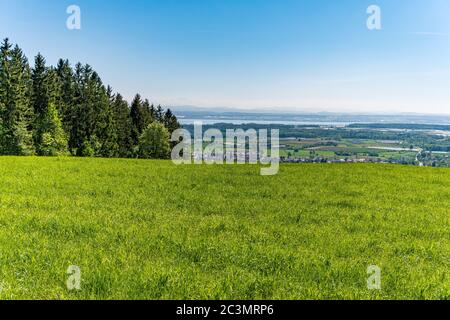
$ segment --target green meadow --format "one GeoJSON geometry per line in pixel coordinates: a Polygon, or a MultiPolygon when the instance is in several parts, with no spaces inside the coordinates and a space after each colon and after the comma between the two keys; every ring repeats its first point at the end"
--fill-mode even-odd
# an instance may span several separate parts
{"type": "Polygon", "coordinates": [[[450,299],[450,170],[446,169],[393,165],[346,164],[342,165],[282,165],[277,176],[259,176],[259,167],[250,165],[202,166],[190,165],[176,166],[168,161],[103,159],[2,157],[0,161],[0,299],[450,299]],[[368,290],[367,285],[367,267],[376,264],[381,270],[381,290],[368,290]],[[81,290],[69,290],[66,285],[68,277],[67,270],[73,264],[81,269],[81,290]]]}

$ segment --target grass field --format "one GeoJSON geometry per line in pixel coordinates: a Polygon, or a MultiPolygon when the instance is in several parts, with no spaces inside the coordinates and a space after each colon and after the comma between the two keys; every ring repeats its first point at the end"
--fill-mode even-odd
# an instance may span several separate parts
{"type": "Polygon", "coordinates": [[[168,161],[121,160],[60,158],[0,158],[0,299],[320,299],[450,299],[450,169],[419,168],[410,166],[352,164],[346,165],[282,165],[278,176],[260,177],[258,166],[175,166],[168,161]],[[71,264],[81,268],[81,290],[69,291],[66,287],[67,269],[71,264]],[[368,265],[378,265],[382,272],[382,290],[367,290],[368,265]]]}

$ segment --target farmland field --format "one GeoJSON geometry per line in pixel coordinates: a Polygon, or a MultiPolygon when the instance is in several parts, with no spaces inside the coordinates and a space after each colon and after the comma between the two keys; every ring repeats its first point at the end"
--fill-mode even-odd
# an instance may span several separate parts
{"type": "Polygon", "coordinates": [[[450,299],[450,170],[443,168],[421,168],[412,166],[357,164],[316,164],[282,165],[278,175],[270,177],[259,176],[259,166],[176,166],[168,161],[60,158],[0,158],[0,299],[388,299],[450,299]],[[382,290],[367,290],[367,268],[370,264],[381,267],[382,290]],[[77,265],[81,271],[81,289],[69,291],[66,286],[67,267],[77,265]]]}

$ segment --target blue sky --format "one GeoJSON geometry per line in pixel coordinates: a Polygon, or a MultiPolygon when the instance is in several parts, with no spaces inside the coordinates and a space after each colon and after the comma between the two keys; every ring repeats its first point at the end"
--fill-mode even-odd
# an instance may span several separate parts
{"type": "Polygon", "coordinates": [[[23,48],[30,60],[38,51],[42,53],[50,64],[55,64],[59,57],[91,64],[99,73],[104,81],[129,99],[138,91],[153,102],[168,105],[191,105],[214,108],[222,107],[255,108],[270,110],[387,112],[450,113],[450,1],[446,0],[232,0],[71,0],[0,0],[0,38],[8,37],[23,48]],[[366,8],[372,4],[379,5],[382,13],[382,31],[369,31],[366,27],[366,8]],[[66,8],[73,3],[81,8],[81,30],[67,30],[66,25],[66,8]]]}

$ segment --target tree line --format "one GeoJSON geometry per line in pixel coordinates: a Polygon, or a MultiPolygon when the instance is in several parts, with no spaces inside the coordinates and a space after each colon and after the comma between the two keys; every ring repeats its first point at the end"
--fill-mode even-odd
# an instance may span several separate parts
{"type": "Polygon", "coordinates": [[[91,66],[78,63],[72,68],[68,60],[59,59],[56,67],[46,65],[45,58],[39,53],[35,58],[33,67],[29,64],[28,60],[18,45],[12,45],[8,39],[4,39],[0,48],[0,155],[30,155],[47,156],[70,155],[84,157],[124,157],[167,158],[170,150],[169,138],[172,132],[181,126],[170,109],[165,110],[160,106],[156,107],[137,93],[130,105],[119,93],[114,94],[112,88],[103,84],[101,79],[91,66]]]}

